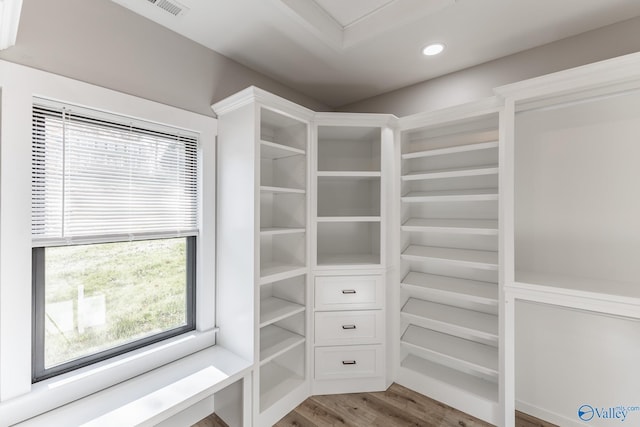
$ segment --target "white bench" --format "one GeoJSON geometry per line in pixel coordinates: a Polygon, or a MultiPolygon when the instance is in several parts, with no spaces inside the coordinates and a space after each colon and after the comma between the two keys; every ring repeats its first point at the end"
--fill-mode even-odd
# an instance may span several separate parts
{"type": "Polygon", "coordinates": [[[234,419],[243,420],[241,425],[248,427],[250,416],[250,376],[252,364],[219,346],[213,346],[119,384],[18,424],[19,427],[54,426],[119,427],[134,426],[179,425],[178,418],[184,420],[189,418],[184,412],[201,403],[199,417],[203,417],[213,411],[214,394],[219,393],[224,394],[227,388],[235,387],[235,383],[242,382],[243,390],[237,399],[237,409],[239,413],[234,419]]]}

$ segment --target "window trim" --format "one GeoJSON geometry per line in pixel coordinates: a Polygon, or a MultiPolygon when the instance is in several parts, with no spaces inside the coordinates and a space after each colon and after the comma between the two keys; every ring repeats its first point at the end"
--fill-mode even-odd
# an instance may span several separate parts
{"type": "Polygon", "coordinates": [[[0,154],[0,294],[0,419],[13,424],[127,380],[215,344],[215,195],[216,175],[215,171],[217,122],[214,118],[24,66],[0,60],[0,111],[2,115],[0,154]],[[32,310],[30,214],[31,192],[31,110],[34,97],[58,100],[70,103],[190,130],[199,134],[198,161],[199,180],[198,211],[199,235],[197,246],[196,330],[73,372],[32,384],[31,380],[32,310]]]}

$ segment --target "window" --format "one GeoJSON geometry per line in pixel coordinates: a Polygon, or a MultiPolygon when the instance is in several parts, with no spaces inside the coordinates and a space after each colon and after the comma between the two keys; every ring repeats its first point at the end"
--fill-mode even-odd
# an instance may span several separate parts
{"type": "Polygon", "coordinates": [[[195,328],[195,282],[196,242],[198,232],[198,136],[186,131],[41,99],[34,99],[32,118],[32,232],[34,320],[33,343],[33,380],[37,381],[99,361],[187,331],[195,328]]]}

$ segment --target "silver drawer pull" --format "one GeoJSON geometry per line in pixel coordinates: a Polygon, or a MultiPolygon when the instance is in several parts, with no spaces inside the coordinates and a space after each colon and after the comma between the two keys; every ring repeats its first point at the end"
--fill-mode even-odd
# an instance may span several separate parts
{"type": "Polygon", "coordinates": [[[354,360],[346,360],[341,362],[343,363],[341,364],[346,365],[356,365],[356,361],[354,360]]]}
{"type": "Polygon", "coordinates": [[[356,290],[350,289],[345,289],[347,290],[342,290],[342,293],[345,294],[356,294],[356,290]]]}
{"type": "Polygon", "coordinates": [[[356,329],[356,325],[342,325],[342,329],[347,330],[352,329],[356,329]]]}

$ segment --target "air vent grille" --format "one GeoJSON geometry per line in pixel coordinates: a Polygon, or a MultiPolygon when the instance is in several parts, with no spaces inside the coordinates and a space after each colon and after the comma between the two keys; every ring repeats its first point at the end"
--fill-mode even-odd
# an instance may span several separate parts
{"type": "Polygon", "coordinates": [[[174,0],[147,0],[152,4],[175,16],[179,16],[185,13],[188,9],[187,7],[174,0]]]}

